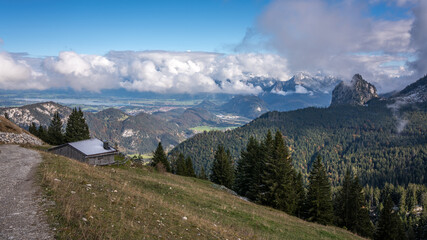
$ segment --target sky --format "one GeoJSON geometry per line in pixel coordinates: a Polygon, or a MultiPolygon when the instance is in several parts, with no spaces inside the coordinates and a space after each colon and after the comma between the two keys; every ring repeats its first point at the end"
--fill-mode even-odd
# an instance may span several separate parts
{"type": "Polygon", "coordinates": [[[427,74],[427,4],[426,0],[192,0],[121,1],[101,0],[82,1],[78,0],[0,0],[0,89],[14,90],[29,89],[71,88],[80,91],[100,91],[104,89],[124,88],[131,91],[150,91],[162,93],[195,93],[200,92],[257,94],[261,90],[245,81],[253,77],[286,81],[299,72],[315,74],[333,75],[347,82],[356,73],[361,73],[364,78],[377,86],[381,93],[399,89],[427,74]]]}

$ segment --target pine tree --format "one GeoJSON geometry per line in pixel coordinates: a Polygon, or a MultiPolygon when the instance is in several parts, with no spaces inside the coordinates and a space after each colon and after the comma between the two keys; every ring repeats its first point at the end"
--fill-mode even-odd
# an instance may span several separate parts
{"type": "Polygon", "coordinates": [[[37,136],[38,132],[37,134],[37,127],[35,123],[33,121],[32,123],[29,127],[29,132],[35,136],[37,136]]]}
{"type": "Polygon", "coordinates": [[[170,165],[164,150],[163,149],[161,142],[159,142],[158,146],[155,151],[153,155],[152,164],[154,167],[159,163],[163,163],[162,164],[165,168],[167,172],[170,172],[171,170],[170,165]]]}
{"type": "Polygon", "coordinates": [[[71,113],[69,117],[66,129],[65,137],[67,142],[72,142],[84,140],[90,138],[89,129],[89,128],[85,120],[84,115],[81,109],[74,108],[71,113]]]}
{"type": "Polygon", "coordinates": [[[395,240],[406,239],[402,223],[397,213],[394,209],[394,204],[392,200],[390,194],[386,199],[384,206],[380,214],[380,217],[378,223],[377,229],[375,234],[374,239],[379,240],[395,240]]]}
{"type": "Polygon", "coordinates": [[[295,216],[301,218],[303,217],[303,213],[306,195],[304,186],[303,179],[301,172],[298,172],[298,173],[295,178],[294,183],[295,190],[296,196],[296,204],[295,216]]]}
{"type": "Polygon", "coordinates": [[[263,142],[261,143],[260,148],[258,155],[259,159],[262,159],[261,165],[259,171],[260,169],[260,175],[259,184],[257,188],[257,195],[255,199],[256,202],[269,206],[273,205],[272,204],[271,199],[271,191],[269,183],[268,184],[271,166],[273,162],[274,141],[270,130],[268,130],[267,134],[263,142]]]}
{"type": "Polygon", "coordinates": [[[204,167],[202,167],[200,173],[198,177],[199,179],[208,180],[207,174],[206,173],[204,167]]]}
{"type": "Polygon", "coordinates": [[[180,152],[176,161],[176,173],[177,175],[181,175],[183,176],[185,175],[187,171],[186,169],[185,158],[183,154],[181,153],[180,152]]]}
{"type": "Polygon", "coordinates": [[[10,122],[10,120],[9,116],[7,112],[5,112],[4,115],[5,119],[9,120],[10,122]]]}
{"type": "Polygon", "coordinates": [[[248,196],[251,189],[254,189],[256,184],[255,174],[256,168],[255,170],[256,164],[254,163],[258,160],[257,158],[259,149],[259,145],[254,137],[250,137],[247,145],[246,150],[242,151],[240,159],[239,159],[236,171],[236,175],[234,188],[239,195],[247,197],[254,200],[248,196]]]}
{"type": "Polygon", "coordinates": [[[55,113],[52,119],[49,127],[47,132],[48,138],[48,143],[54,145],[59,145],[64,143],[64,135],[62,131],[62,124],[61,119],[58,112],[55,112],[55,113]]]}
{"type": "Polygon", "coordinates": [[[361,185],[360,184],[358,176],[356,176],[353,181],[351,188],[351,190],[354,194],[354,203],[355,201],[354,208],[356,209],[355,224],[353,228],[356,233],[364,237],[372,238],[374,231],[374,227],[370,219],[368,205],[365,198],[365,194],[361,185]]]}
{"type": "Polygon", "coordinates": [[[309,177],[309,182],[306,203],[307,220],[317,222],[321,224],[331,224],[333,216],[333,212],[331,196],[331,186],[321,159],[320,155],[318,155],[315,162],[312,167],[309,177]]]}
{"type": "Polygon", "coordinates": [[[345,227],[351,231],[355,223],[354,213],[352,212],[356,211],[354,204],[354,198],[355,194],[352,191],[352,181],[351,172],[348,168],[344,177],[343,184],[337,194],[335,201],[335,212],[337,224],[340,227],[345,227]]]}
{"type": "Polygon", "coordinates": [[[231,188],[233,183],[234,177],[234,169],[231,160],[231,155],[229,151],[225,151],[224,147],[222,145],[218,145],[217,151],[216,151],[211,174],[210,179],[214,183],[226,186],[227,188],[231,188]]]}
{"type": "Polygon", "coordinates": [[[44,126],[40,125],[39,126],[39,127],[37,131],[37,137],[38,137],[45,142],[48,143],[49,141],[46,128],[44,126]]]}
{"type": "Polygon", "coordinates": [[[357,176],[353,178],[350,169],[347,169],[341,189],[338,191],[337,196],[335,200],[335,211],[336,215],[337,225],[341,227],[345,227],[351,231],[365,237],[372,237],[373,233],[373,225],[370,220],[369,213],[366,201],[364,196],[363,189],[360,184],[357,176]]]}
{"type": "Polygon", "coordinates": [[[266,152],[264,152],[264,147],[254,138],[252,143],[247,148],[249,155],[249,163],[247,167],[249,181],[248,186],[248,190],[246,194],[246,197],[257,203],[261,203],[261,194],[263,186],[262,185],[262,175],[264,171],[265,167],[265,160],[266,152]]]}
{"type": "Polygon", "coordinates": [[[288,150],[284,143],[283,136],[278,130],[275,135],[271,152],[271,158],[267,161],[263,175],[263,184],[268,190],[265,196],[265,200],[266,204],[275,208],[286,212],[292,214],[295,212],[297,203],[297,198],[294,186],[293,186],[296,173],[292,167],[291,160],[288,150]]]}
{"type": "Polygon", "coordinates": [[[186,173],[185,175],[190,177],[194,177],[196,176],[194,170],[194,169],[191,158],[189,157],[187,157],[185,161],[185,167],[186,173]]]}

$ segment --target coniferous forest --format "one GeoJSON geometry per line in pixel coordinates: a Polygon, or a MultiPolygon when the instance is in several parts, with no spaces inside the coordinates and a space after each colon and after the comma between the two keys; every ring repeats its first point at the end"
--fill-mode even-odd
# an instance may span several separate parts
{"type": "MultiPolygon", "coordinates": [[[[289,112],[270,112],[240,128],[225,132],[207,132],[197,135],[183,143],[173,150],[171,154],[182,152],[192,159],[196,172],[210,172],[210,181],[225,185],[217,180],[218,151],[225,152],[231,158],[228,162],[234,166],[234,184],[230,187],[240,195],[254,202],[275,208],[307,220],[327,225],[334,225],[345,228],[361,236],[376,239],[425,239],[427,235],[427,192],[425,174],[427,167],[427,141],[426,134],[427,108],[425,104],[403,106],[398,110],[390,108],[391,102],[373,100],[366,106],[340,106],[323,109],[311,108],[289,112]],[[407,124],[402,131],[397,127],[403,119],[407,124]]],[[[219,171],[223,175],[228,175],[225,171],[219,171]]]]}
{"type": "Polygon", "coordinates": [[[321,155],[333,186],[337,186],[343,183],[346,170],[349,164],[358,173],[361,184],[382,187],[386,183],[391,183],[395,185],[406,185],[410,183],[425,184],[427,180],[424,176],[427,169],[427,124],[427,103],[404,106],[399,109],[398,113],[386,106],[394,103],[376,100],[370,102],[368,106],[341,106],[326,108],[309,108],[287,112],[270,112],[265,114],[240,128],[225,132],[215,131],[201,133],[178,145],[171,153],[178,152],[184,153],[192,159],[197,174],[203,166],[204,170],[211,169],[217,144],[228,146],[233,162],[237,161],[241,152],[248,143],[251,136],[262,138],[266,136],[268,129],[274,131],[278,130],[282,133],[289,148],[289,153],[293,160],[294,169],[302,173],[305,180],[308,176],[311,166],[315,161],[317,155],[321,155]],[[403,119],[406,124],[402,132],[397,130],[403,119]]]}

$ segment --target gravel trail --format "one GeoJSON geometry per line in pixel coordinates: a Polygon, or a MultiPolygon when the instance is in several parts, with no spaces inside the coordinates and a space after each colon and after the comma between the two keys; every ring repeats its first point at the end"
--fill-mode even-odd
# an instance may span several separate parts
{"type": "Polygon", "coordinates": [[[0,239],[53,239],[53,235],[48,225],[45,220],[45,216],[40,207],[40,196],[37,196],[38,188],[35,182],[35,173],[37,165],[43,160],[38,152],[15,145],[0,145],[0,239]]]}

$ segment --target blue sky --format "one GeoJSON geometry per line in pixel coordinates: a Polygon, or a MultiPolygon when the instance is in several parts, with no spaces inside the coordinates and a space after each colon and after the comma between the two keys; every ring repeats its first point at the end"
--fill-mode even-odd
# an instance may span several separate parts
{"type": "Polygon", "coordinates": [[[427,0],[196,0],[154,0],[150,1],[72,0],[0,0],[0,89],[29,89],[72,88],[78,90],[98,91],[111,88],[125,88],[129,90],[167,92],[173,91],[196,92],[222,92],[255,93],[260,90],[244,82],[252,77],[285,81],[298,72],[332,75],[348,82],[355,73],[360,73],[382,92],[400,89],[427,73],[427,29],[427,0]],[[224,81],[224,86],[218,88],[217,81],[224,81]]]}
{"type": "MultiPolygon", "coordinates": [[[[244,36],[247,29],[254,25],[257,18],[270,1],[264,0],[186,0],[182,1],[172,0],[138,1],[84,0],[67,1],[49,0],[0,0],[0,38],[4,40],[3,49],[12,52],[26,52],[38,56],[48,55],[55,56],[61,51],[73,51],[89,54],[104,54],[111,50],[139,50],[194,51],[229,52],[232,44],[238,44],[244,36]]],[[[411,17],[410,9],[411,4],[402,8],[385,1],[381,1],[375,4],[367,5],[364,14],[374,18],[394,20],[411,17]]],[[[341,2],[334,0],[329,0],[330,3],[341,2]]]]}
{"type": "Polygon", "coordinates": [[[29,1],[15,0],[7,1],[1,0],[0,5],[0,37],[4,42],[3,49],[13,52],[27,52],[33,55],[57,55],[59,51],[74,51],[90,54],[104,54],[111,50],[153,50],[184,51],[188,50],[199,51],[227,51],[228,45],[238,43],[244,35],[247,28],[252,26],[257,16],[268,2],[263,0],[189,0],[181,1],[171,0],[137,1],[86,0],[82,1],[55,1],[39,0],[29,1]]]}

